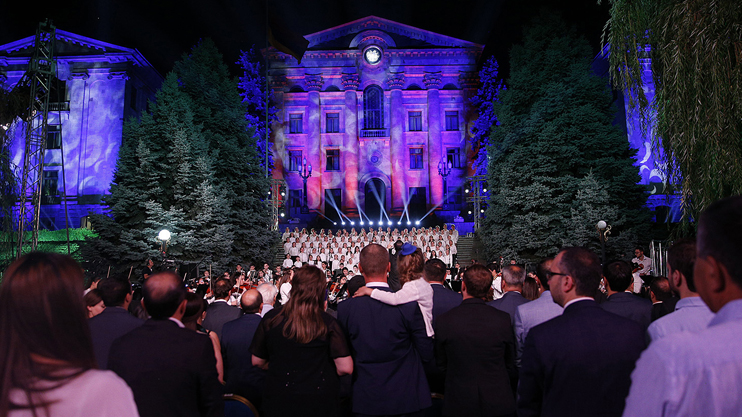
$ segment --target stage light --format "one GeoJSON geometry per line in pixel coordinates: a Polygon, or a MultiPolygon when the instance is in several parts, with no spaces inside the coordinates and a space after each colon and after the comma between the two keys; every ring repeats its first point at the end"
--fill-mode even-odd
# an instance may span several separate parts
{"type": "Polygon", "coordinates": [[[373,225],[373,221],[369,221],[369,225],[372,226],[373,225]]]}
{"type": "Polygon", "coordinates": [[[399,222],[398,220],[398,225],[401,225],[402,223],[401,219],[399,222]]]}
{"type": "Polygon", "coordinates": [[[281,192],[281,195],[284,196],[285,196],[285,192],[281,192]]]}
{"type": "Polygon", "coordinates": [[[337,225],[337,222],[333,222],[333,225],[337,225]]]}
{"type": "Polygon", "coordinates": [[[407,225],[411,225],[412,224],[411,221],[407,221],[407,225]]]}
{"type": "Polygon", "coordinates": [[[486,187],[485,189],[484,187],[483,192],[486,193],[487,191],[486,187]]]}
{"type": "Polygon", "coordinates": [[[465,190],[465,194],[466,192],[468,194],[470,191],[467,187],[465,190]]]}
{"type": "Polygon", "coordinates": [[[392,222],[390,221],[388,221],[388,226],[391,226],[392,224],[392,222]]]}
{"type": "Polygon", "coordinates": [[[416,225],[419,225],[420,223],[419,219],[418,221],[415,222],[416,225]]]}
{"type": "Polygon", "coordinates": [[[285,213],[281,212],[280,215],[281,217],[285,217],[285,213]]]}
{"type": "Polygon", "coordinates": [[[347,224],[344,222],[342,222],[341,225],[343,225],[343,226],[347,224]]]}
{"type": "Polygon", "coordinates": [[[480,212],[483,213],[486,211],[483,209],[481,209],[480,212]]]}
{"type": "Polygon", "coordinates": [[[354,222],[352,221],[351,220],[350,225],[354,225],[354,222]]]}
{"type": "Polygon", "coordinates": [[[472,211],[470,210],[469,209],[468,214],[472,214],[472,211]]]}
{"type": "Polygon", "coordinates": [[[362,222],[361,220],[360,225],[363,226],[364,224],[363,220],[362,222]]]}

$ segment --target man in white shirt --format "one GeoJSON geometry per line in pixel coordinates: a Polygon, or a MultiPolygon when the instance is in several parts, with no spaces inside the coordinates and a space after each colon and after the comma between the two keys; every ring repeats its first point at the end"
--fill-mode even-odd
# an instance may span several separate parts
{"type": "Polygon", "coordinates": [[[633,270],[633,277],[634,281],[633,290],[634,293],[640,293],[643,281],[642,277],[650,274],[652,267],[652,260],[644,255],[643,249],[637,247],[634,252],[635,256],[636,257],[632,259],[632,263],[638,265],[633,270]]]}

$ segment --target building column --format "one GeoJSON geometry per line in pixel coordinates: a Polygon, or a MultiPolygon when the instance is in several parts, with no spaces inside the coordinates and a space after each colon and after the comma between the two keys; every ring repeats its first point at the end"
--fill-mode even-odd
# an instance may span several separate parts
{"type": "Polygon", "coordinates": [[[323,83],[323,79],[321,75],[315,75],[307,74],[305,77],[305,85],[308,92],[305,133],[306,139],[303,156],[312,167],[313,170],[312,175],[307,181],[307,205],[310,210],[319,210],[323,200],[322,189],[322,169],[321,158],[323,154],[321,147],[321,126],[320,93],[323,83]]]}
{"type": "Polygon", "coordinates": [[[427,73],[423,78],[423,82],[427,90],[428,120],[428,160],[429,191],[430,198],[429,205],[438,207],[442,206],[444,193],[443,186],[443,179],[438,173],[438,164],[441,160],[443,156],[441,130],[441,114],[439,90],[441,82],[441,77],[440,73],[427,73]]]}
{"type": "Polygon", "coordinates": [[[402,90],[405,80],[404,74],[398,73],[392,73],[387,80],[387,84],[391,90],[390,97],[390,158],[392,170],[391,177],[391,193],[392,195],[391,214],[396,216],[400,215],[404,210],[407,184],[406,179],[406,161],[410,158],[405,156],[406,152],[406,148],[404,140],[404,109],[402,97],[402,90]]]}
{"type": "Polygon", "coordinates": [[[358,198],[359,148],[357,102],[357,90],[360,83],[360,77],[356,74],[346,74],[342,76],[342,84],[345,90],[344,131],[343,148],[341,154],[344,176],[344,187],[342,201],[342,210],[347,215],[358,215],[357,202],[358,198]]]}

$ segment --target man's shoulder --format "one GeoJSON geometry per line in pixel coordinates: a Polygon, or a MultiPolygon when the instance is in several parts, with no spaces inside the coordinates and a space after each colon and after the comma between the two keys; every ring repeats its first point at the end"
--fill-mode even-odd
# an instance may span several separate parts
{"type": "Polygon", "coordinates": [[[140,325],[144,323],[144,320],[135,317],[126,310],[120,307],[108,307],[99,314],[89,320],[90,329],[101,326],[108,326],[114,323],[121,323],[133,325],[140,325]]]}
{"type": "Polygon", "coordinates": [[[257,314],[246,314],[238,318],[227,322],[224,325],[222,332],[224,334],[231,330],[244,329],[253,327],[257,327],[262,319],[262,317],[257,314]]]}

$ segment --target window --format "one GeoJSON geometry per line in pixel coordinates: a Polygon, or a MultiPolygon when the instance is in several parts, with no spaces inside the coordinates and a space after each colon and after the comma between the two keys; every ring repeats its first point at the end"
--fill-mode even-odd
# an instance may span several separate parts
{"type": "Polygon", "coordinates": [[[410,148],[410,169],[424,169],[423,162],[423,148],[410,148]]]}
{"type": "Polygon", "coordinates": [[[290,114],[290,118],[289,133],[296,134],[304,133],[303,132],[302,125],[302,114],[290,114]]]}
{"type": "Polygon", "coordinates": [[[409,112],[409,131],[422,131],[422,112],[409,112]]]}
{"type": "Polygon", "coordinates": [[[302,190],[301,189],[297,190],[289,190],[289,215],[295,215],[300,212],[302,204],[302,190]]]}
{"type": "Polygon", "coordinates": [[[382,89],[376,85],[370,85],[364,92],[364,129],[384,129],[384,121],[383,104],[384,94],[382,89]]]}
{"type": "Polygon", "coordinates": [[[42,191],[42,198],[41,200],[42,204],[59,204],[61,201],[58,191],[58,186],[59,170],[46,170],[43,172],[42,191]]]}
{"type": "Polygon", "coordinates": [[[61,138],[62,140],[61,131],[61,125],[48,125],[47,129],[46,142],[46,149],[61,149],[61,138]]]}
{"type": "Polygon", "coordinates": [[[328,149],[326,152],[326,171],[340,171],[340,153],[339,149],[328,149]]]}
{"type": "Polygon", "coordinates": [[[333,219],[340,218],[340,214],[338,214],[342,211],[341,200],[341,189],[325,189],[325,215],[333,219]]]}
{"type": "Polygon", "coordinates": [[[289,151],[289,171],[300,171],[302,166],[302,153],[301,149],[296,151],[289,151]]]}
{"type": "Polygon", "coordinates": [[[449,165],[453,168],[461,168],[460,157],[460,148],[447,148],[446,160],[449,165]]]}
{"type": "Polygon", "coordinates": [[[339,128],[339,113],[326,113],[326,133],[339,133],[340,129],[339,128]]]}
{"type": "Polygon", "coordinates": [[[455,131],[459,130],[458,115],[458,111],[446,111],[445,114],[446,130],[449,131],[455,131]]]}

